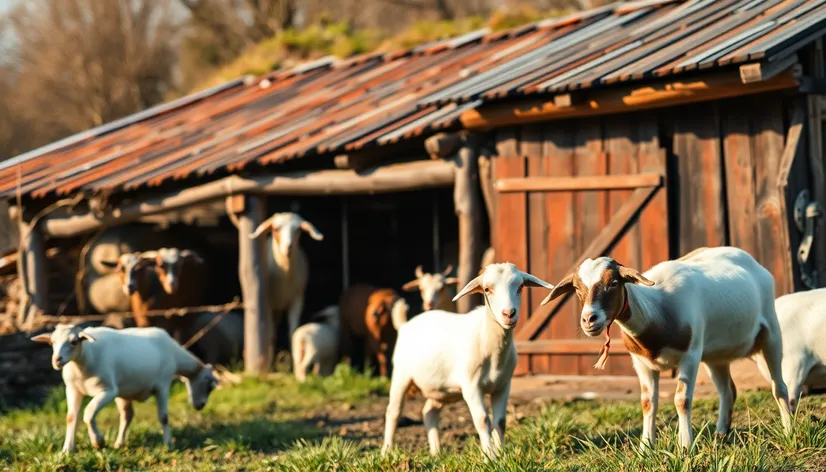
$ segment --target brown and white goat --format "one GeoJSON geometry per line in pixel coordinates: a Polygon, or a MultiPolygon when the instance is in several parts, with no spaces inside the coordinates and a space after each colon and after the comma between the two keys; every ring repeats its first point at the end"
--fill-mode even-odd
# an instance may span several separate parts
{"type": "Polygon", "coordinates": [[[269,295],[270,309],[273,322],[273,333],[275,337],[276,330],[282,319],[283,314],[286,310],[290,340],[298,327],[304,304],[304,299],[309,273],[307,258],[303,250],[299,247],[300,231],[304,231],[317,241],[323,240],[323,235],[308,221],[296,213],[276,213],[258,226],[250,238],[255,239],[270,231],[271,237],[268,259],[269,282],[270,286],[269,295]]]}
{"type": "MultiPolygon", "coordinates": [[[[123,292],[130,298],[130,305],[135,317],[135,322],[138,327],[151,326],[146,312],[152,309],[164,309],[195,305],[200,294],[196,283],[181,284],[183,267],[186,261],[192,261],[203,265],[201,257],[193,251],[174,248],[162,248],[156,251],[138,252],[123,254],[115,261],[100,261],[103,265],[115,269],[120,278],[123,292]]],[[[182,327],[182,320],[173,318],[166,323],[153,323],[167,329],[177,340],[177,333],[182,327]]]]}
{"type": "Polygon", "coordinates": [[[655,418],[658,406],[660,372],[676,368],[678,375],[674,400],[679,418],[679,443],[686,448],[691,447],[693,436],[690,421],[693,395],[699,364],[704,364],[720,396],[717,432],[723,434],[729,432],[736,391],[730,375],[730,364],[733,360],[759,355],[766,359],[772,382],[773,395],[779,407],[783,426],[788,431],[791,425],[787,387],[781,376],[782,339],[774,304],[774,277],[746,251],[732,247],[700,248],[677,260],[661,262],[642,274],[608,257],[585,260],[576,271],[563,278],[542,304],[567,293],[575,292],[582,305],[580,325],[584,333],[592,337],[604,334],[607,339],[596,367],[602,367],[607,360],[610,343],[607,330],[615,321],[622,331],[624,344],[630,353],[640,382],[643,417],[642,448],[653,445],[655,438],[655,418]]]}
{"type": "Polygon", "coordinates": [[[446,269],[441,273],[424,273],[420,264],[415,270],[416,279],[406,283],[402,286],[402,290],[410,292],[414,291],[418,289],[422,299],[422,311],[428,311],[436,309],[455,312],[455,304],[452,300],[452,296],[449,292],[448,286],[458,284],[458,277],[447,277],[453,269],[453,265],[448,265],[446,269]]]}
{"type": "Polygon", "coordinates": [[[381,376],[388,377],[391,371],[390,360],[395,344],[398,328],[407,321],[408,305],[394,290],[386,288],[381,289],[368,285],[360,284],[349,287],[341,296],[339,301],[340,319],[339,338],[342,357],[350,360],[359,359],[368,359],[378,365],[378,371],[381,376]],[[356,347],[361,347],[362,352],[353,352],[356,347]],[[353,355],[362,353],[362,357],[353,355]]]}

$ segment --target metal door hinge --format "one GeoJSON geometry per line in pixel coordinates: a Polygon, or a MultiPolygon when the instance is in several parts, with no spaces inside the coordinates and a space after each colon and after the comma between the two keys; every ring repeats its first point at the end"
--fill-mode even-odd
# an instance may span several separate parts
{"type": "Polygon", "coordinates": [[[818,288],[818,274],[817,269],[806,270],[814,239],[815,218],[822,216],[822,212],[819,204],[815,201],[810,201],[809,191],[805,189],[799,193],[794,202],[793,215],[795,223],[798,229],[803,235],[799,246],[797,250],[797,258],[801,273],[801,280],[808,289],[818,288]]]}

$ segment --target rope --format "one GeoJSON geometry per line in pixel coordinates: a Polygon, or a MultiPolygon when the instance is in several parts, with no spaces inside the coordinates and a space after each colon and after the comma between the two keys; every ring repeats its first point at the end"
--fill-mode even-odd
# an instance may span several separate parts
{"type": "Polygon", "coordinates": [[[210,321],[205,327],[200,330],[187,341],[183,346],[184,348],[188,348],[196,342],[221,321],[230,311],[226,309],[210,321]]]}
{"type": "MultiPolygon", "coordinates": [[[[237,308],[243,308],[243,304],[237,297],[231,302],[226,304],[176,308],[148,310],[144,315],[148,317],[158,317],[162,316],[168,318],[175,316],[186,316],[195,313],[219,313],[228,312],[237,308]]],[[[122,312],[80,316],[61,316],[45,314],[41,311],[38,311],[35,316],[35,321],[42,324],[57,323],[81,323],[89,321],[103,321],[112,317],[121,318],[134,318],[134,312],[122,312]]]]}

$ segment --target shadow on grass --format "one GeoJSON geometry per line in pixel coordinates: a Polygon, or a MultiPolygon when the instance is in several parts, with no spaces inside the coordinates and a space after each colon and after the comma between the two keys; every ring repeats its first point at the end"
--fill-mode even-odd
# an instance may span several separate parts
{"type": "MultiPolygon", "coordinates": [[[[189,425],[173,429],[173,435],[176,449],[197,449],[210,446],[240,450],[249,450],[267,453],[275,452],[287,449],[300,439],[311,440],[320,439],[328,433],[324,429],[316,427],[304,420],[296,421],[274,421],[262,419],[255,419],[246,421],[232,423],[212,424],[208,429],[197,425],[189,425]]],[[[157,439],[160,445],[160,435],[157,439]]]]}

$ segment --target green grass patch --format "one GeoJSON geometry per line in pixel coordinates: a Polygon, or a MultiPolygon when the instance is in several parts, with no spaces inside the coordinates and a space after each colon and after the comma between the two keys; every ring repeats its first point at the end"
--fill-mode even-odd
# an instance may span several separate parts
{"type": "MultiPolygon", "coordinates": [[[[0,418],[0,469],[16,471],[147,470],[171,471],[230,470],[327,471],[537,471],[541,470],[602,471],[734,471],[823,470],[826,465],[826,422],[826,399],[815,396],[804,399],[791,435],[783,434],[774,402],[767,392],[743,392],[735,405],[734,432],[723,439],[714,432],[717,400],[695,401],[693,424],[696,440],[692,451],[685,452],[676,445],[676,411],[670,402],[662,401],[658,418],[658,440],[656,448],[640,452],[639,439],[642,420],[638,402],[572,401],[550,401],[518,423],[510,421],[503,458],[495,463],[483,462],[475,432],[443,439],[443,454],[433,459],[424,447],[412,448],[403,444],[386,457],[381,457],[375,443],[346,439],[315,424],[310,418],[317,410],[349,403],[356,409],[368,407],[367,402],[386,402],[387,381],[355,373],[341,365],[333,376],[324,379],[312,377],[303,385],[287,374],[276,374],[264,380],[246,378],[242,383],[217,390],[204,410],[198,413],[188,405],[183,387],[176,383],[170,403],[170,418],[175,445],[169,450],[163,446],[153,400],[135,406],[136,414],[125,449],[91,450],[84,424],[79,426],[76,452],[67,456],[59,453],[65,435],[63,388],[59,388],[40,409],[14,410],[0,418]]],[[[111,446],[117,431],[117,413],[113,404],[102,411],[97,422],[111,446]]],[[[442,430],[458,426],[443,419],[442,430]]],[[[380,426],[374,435],[383,435],[380,426]]]]}

